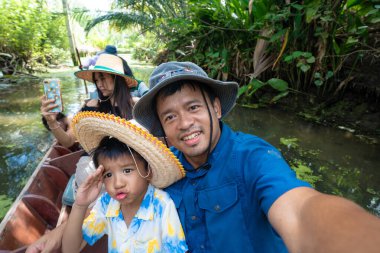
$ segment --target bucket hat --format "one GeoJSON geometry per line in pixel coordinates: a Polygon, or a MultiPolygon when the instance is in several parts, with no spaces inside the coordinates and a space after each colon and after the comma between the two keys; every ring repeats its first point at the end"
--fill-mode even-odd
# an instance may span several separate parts
{"type": "Polygon", "coordinates": [[[155,97],[161,89],[177,81],[186,80],[198,81],[200,85],[205,85],[211,88],[216,96],[218,97],[221,103],[222,113],[223,118],[234,106],[236,102],[238,90],[238,84],[235,82],[225,82],[209,78],[206,72],[199,66],[191,62],[168,62],[160,65],[152,72],[149,82],[150,86],[150,90],[145,94],[140,99],[135,105],[133,111],[133,116],[138,122],[149,130],[153,135],[161,137],[165,135],[156,112],[154,101],[155,97]]]}
{"type": "Polygon", "coordinates": [[[137,86],[137,81],[132,77],[124,74],[124,71],[122,59],[120,57],[110,54],[107,53],[99,55],[99,56],[94,67],[90,69],[78,71],[74,73],[77,77],[93,83],[94,83],[93,78],[93,73],[98,72],[106,73],[116,75],[123,77],[126,81],[128,87],[132,88],[137,86]]]}
{"type": "Polygon", "coordinates": [[[103,138],[109,136],[116,138],[127,145],[132,148],[146,160],[152,169],[152,177],[150,183],[156,187],[161,188],[165,188],[185,176],[185,171],[182,165],[174,154],[157,138],[152,135],[134,120],[127,120],[111,114],[107,114],[98,112],[84,111],[76,114],[72,121],[73,129],[77,139],[87,153],[91,153],[96,149],[103,138]]]}

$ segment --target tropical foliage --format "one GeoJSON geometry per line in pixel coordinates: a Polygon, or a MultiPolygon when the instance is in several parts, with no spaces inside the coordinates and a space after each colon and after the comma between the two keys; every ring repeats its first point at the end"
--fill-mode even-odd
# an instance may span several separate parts
{"type": "Polygon", "coordinates": [[[57,63],[57,61],[62,59],[68,46],[67,36],[64,27],[64,20],[62,16],[48,11],[44,0],[25,0],[21,1],[15,0],[0,0],[0,52],[9,54],[14,56],[14,61],[17,61],[17,66],[31,69],[35,63],[57,63]]]}
{"type": "Polygon", "coordinates": [[[380,5],[374,0],[359,1],[355,0],[308,0],[302,1],[254,0],[232,0],[142,1],[127,0],[113,2],[118,11],[112,11],[93,20],[87,26],[88,30],[100,23],[107,20],[120,30],[135,25],[140,27],[142,32],[149,30],[155,33],[158,39],[165,44],[166,49],[158,57],[160,61],[174,59],[195,61],[207,70],[211,76],[220,79],[233,79],[239,81],[243,87],[240,93],[250,97],[255,96],[259,89],[273,89],[279,92],[271,101],[275,101],[293,91],[312,93],[321,97],[331,96],[343,90],[352,78],[352,73],[346,69],[346,62],[352,67],[367,55],[379,56],[377,35],[380,22],[380,5]]]}

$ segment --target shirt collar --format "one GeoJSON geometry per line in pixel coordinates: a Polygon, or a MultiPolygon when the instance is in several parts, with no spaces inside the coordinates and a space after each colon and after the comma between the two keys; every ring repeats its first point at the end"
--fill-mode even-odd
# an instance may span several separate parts
{"type": "MultiPolygon", "coordinates": [[[[154,216],[154,208],[153,204],[154,192],[154,188],[153,186],[149,184],[148,188],[142,201],[140,207],[137,212],[135,216],[136,218],[144,220],[152,220],[154,216]]],[[[106,217],[108,218],[113,217],[117,217],[121,215],[120,202],[110,197],[110,201],[106,212],[106,217]]]]}

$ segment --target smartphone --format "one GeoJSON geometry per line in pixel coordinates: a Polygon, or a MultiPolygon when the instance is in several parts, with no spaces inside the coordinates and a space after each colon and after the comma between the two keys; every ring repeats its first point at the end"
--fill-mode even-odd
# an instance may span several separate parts
{"type": "Polygon", "coordinates": [[[62,112],[63,110],[62,96],[61,95],[60,80],[58,79],[44,79],[43,84],[44,88],[44,92],[48,100],[49,99],[55,99],[55,102],[53,102],[59,106],[56,107],[49,111],[52,112],[62,112]]]}

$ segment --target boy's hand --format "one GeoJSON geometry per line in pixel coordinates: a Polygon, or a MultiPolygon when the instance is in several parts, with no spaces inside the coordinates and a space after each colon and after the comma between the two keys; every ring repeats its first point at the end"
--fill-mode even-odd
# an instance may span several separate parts
{"type": "Polygon", "coordinates": [[[93,201],[95,201],[99,194],[101,190],[103,181],[103,174],[104,168],[101,164],[92,175],[90,175],[80,186],[77,191],[76,199],[75,200],[75,204],[78,206],[88,207],[93,201]]]}

